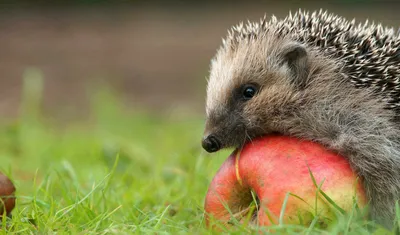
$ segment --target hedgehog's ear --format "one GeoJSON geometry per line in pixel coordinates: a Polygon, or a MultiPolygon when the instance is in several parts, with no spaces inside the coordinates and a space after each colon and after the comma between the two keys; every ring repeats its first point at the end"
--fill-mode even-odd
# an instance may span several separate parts
{"type": "Polygon", "coordinates": [[[304,88],[306,85],[309,71],[308,60],[308,55],[306,49],[303,45],[296,43],[291,43],[285,46],[283,50],[281,56],[283,63],[287,64],[292,73],[293,77],[293,82],[301,88],[304,88]]]}

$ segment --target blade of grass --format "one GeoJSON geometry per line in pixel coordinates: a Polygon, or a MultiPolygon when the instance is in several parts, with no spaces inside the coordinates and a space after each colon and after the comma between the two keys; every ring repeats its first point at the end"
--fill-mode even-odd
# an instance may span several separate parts
{"type": "Polygon", "coordinates": [[[279,221],[279,225],[283,225],[283,219],[287,204],[289,198],[290,192],[287,192],[284,199],[282,207],[280,212],[279,221]]]}
{"type": "Polygon", "coordinates": [[[157,222],[154,227],[156,229],[158,228],[160,223],[164,217],[166,213],[169,209],[171,205],[168,205],[163,211],[157,220],[157,222]]]}
{"type": "Polygon", "coordinates": [[[312,172],[310,168],[307,163],[307,166],[310,176],[315,187],[317,187],[318,192],[321,193],[324,198],[335,208],[343,215],[345,214],[345,210],[340,207],[324,192],[320,189],[312,172]]]}

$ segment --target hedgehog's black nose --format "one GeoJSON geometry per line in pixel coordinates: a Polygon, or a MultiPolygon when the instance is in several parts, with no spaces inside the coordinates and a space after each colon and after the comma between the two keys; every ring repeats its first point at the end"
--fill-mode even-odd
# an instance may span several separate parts
{"type": "Polygon", "coordinates": [[[202,146],[208,153],[219,151],[221,147],[221,143],[219,141],[216,137],[212,135],[209,135],[204,138],[203,137],[202,146]]]}

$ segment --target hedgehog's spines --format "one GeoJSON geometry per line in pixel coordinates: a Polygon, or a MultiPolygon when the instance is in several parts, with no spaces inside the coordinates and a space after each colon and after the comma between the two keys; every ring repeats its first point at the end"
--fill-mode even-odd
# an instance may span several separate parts
{"type": "Polygon", "coordinates": [[[395,108],[400,110],[400,86],[399,82],[400,76],[400,28],[395,32],[394,27],[390,28],[368,21],[356,23],[355,19],[349,21],[344,18],[328,12],[322,9],[311,13],[301,9],[293,13],[291,12],[283,20],[279,20],[273,15],[268,19],[266,15],[257,22],[253,23],[249,21],[245,24],[242,22],[230,29],[223,45],[226,49],[233,50],[242,42],[248,43],[254,40],[261,39],[271,34],[280,37],[288,37],[312,47],[319,49],[324,54],[337,57],[344,65],[344,69],[342,75],[357,87],[372,87],[379,91],[385,91],[384,95],[389,108],[395,108]]]}

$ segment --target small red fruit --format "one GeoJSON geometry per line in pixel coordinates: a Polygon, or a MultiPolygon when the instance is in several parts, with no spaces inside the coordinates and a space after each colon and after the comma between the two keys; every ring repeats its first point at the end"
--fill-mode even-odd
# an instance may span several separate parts
{"type": "Polygon", "coordinates": [[[252,224],[265,225],[277,224],[285,198],[289,192],[283,218],[283,224],[306,224],[311,222],[313,216],[317,212],[324,223],[334,219],[332,206],[320,193],[311,176],[310,170],[318,186],[322,183],[320,189],[326,194],[340,207],[346,211],[351,211],[355,199],[362,208],[366,203],[365,193],[361,181],[353,171],[345,158],[326,149],[317,143],[284,136],[271,136],[258,139],[244,146],[242,151],[234,151],[223,164],[209,186],[205,201],[206,223],[210,226],[210,216],[224,224],[228,223],[233,216],[243,223],[244,216],[249,213],[249,206],[253,200],[251,193],[253,191],[258,199],[258,211],[253,214],[252,224]]]}
{"type": "Polygon", "coordinates": [[[0,219],[4,213],[4,209],[7,215],[9,215],[15,206],[15,198],[14,194],[16,189],[14,185],[9,178],[1,173],[0,174],[0,219]]]}

